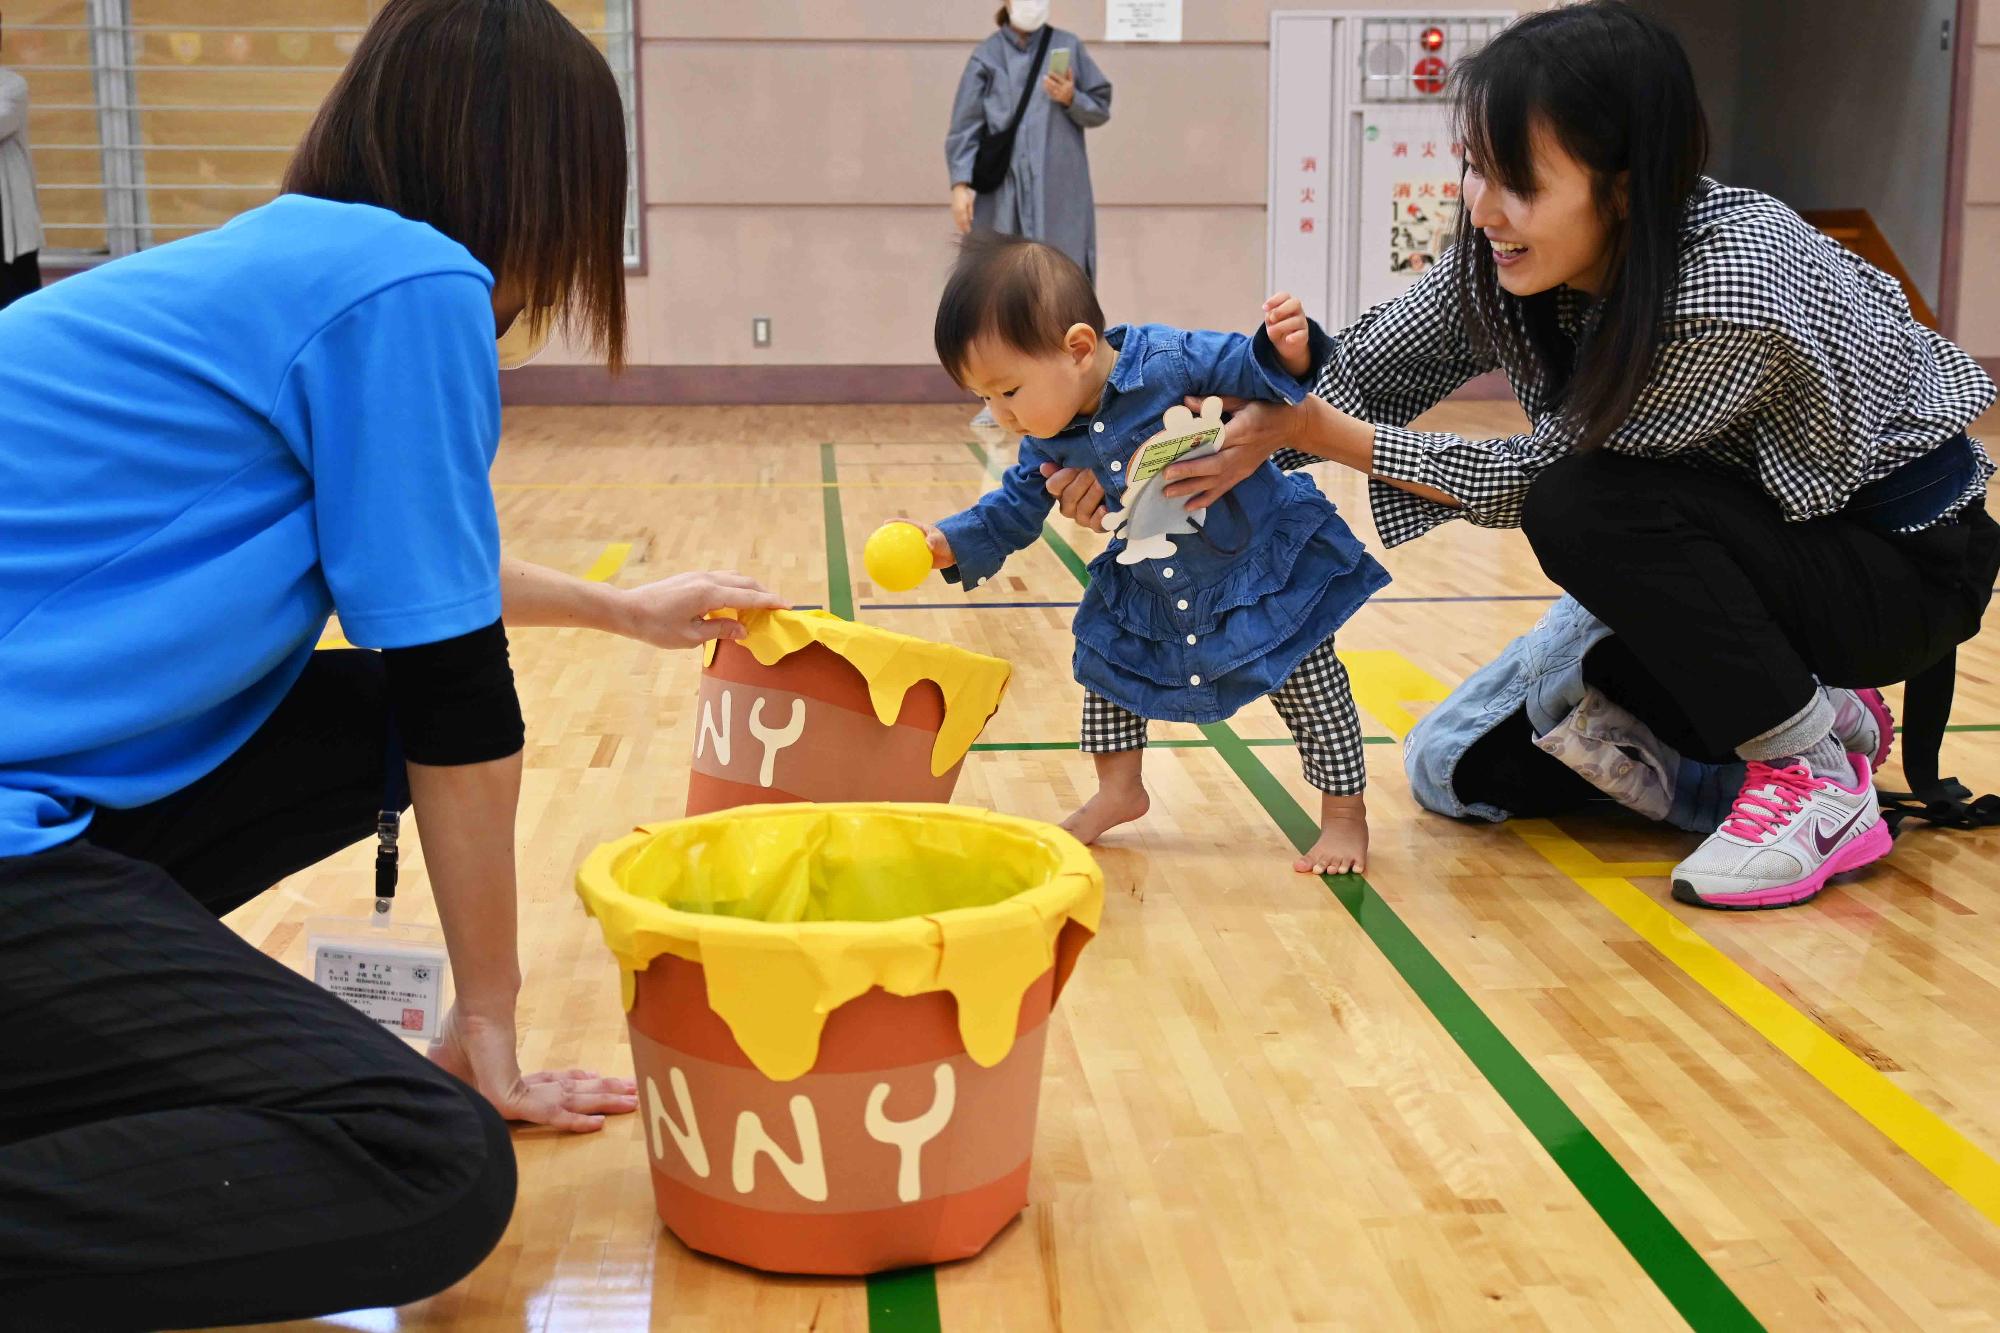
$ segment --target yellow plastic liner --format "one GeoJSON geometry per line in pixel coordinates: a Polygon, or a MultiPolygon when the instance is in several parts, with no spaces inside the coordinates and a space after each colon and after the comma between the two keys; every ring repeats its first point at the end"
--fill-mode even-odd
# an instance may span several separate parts
{"type": "Polygon", "coordinates": [[[958,806],[860,803],[757,805],[647,827],[594,851],[579,870],[577,890],[623,970],[623,1003],[633,1004],[636,975],[665,953],[703,966],[709,1002],[756,1067],[773,1080],[793,1079],[812,1069],[827,1015],[875,986],[900,997],[947,990],[956,1002],[960,1036],[970,1057],[984,1068],[998,1064],[1013,1046],[1022,994],[1054,964],[1056,940],[1067,920],[1097,930],[1103,899],[1102,874],[1083,845],[1055,826],[958,806]]]}
{"type": "MultiPolygon", "coordinates": [[[[1003,660],[841,619],[827,612],[755,611],[726,614],[744,624],[748,636],[739,642],[767,667],[816,642],[846,660],[867,682],[875,715],[885,727],[897,723],[907,691],[923,679],[936,683],[944,698],[945,716],[932,749],[932,776],[941,776],[961,762],[1002,701],[1012,667],[1003,660]]],[[[718,645],[712,640],[705,648],[704,665],[712,665],[718,645]]]]}

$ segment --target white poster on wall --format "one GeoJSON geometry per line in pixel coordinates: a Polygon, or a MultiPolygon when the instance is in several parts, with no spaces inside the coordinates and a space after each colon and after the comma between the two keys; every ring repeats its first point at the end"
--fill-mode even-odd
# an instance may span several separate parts
{"type": "Polygon", "coordinates": [[[1363,115],[1360,142],[1361,188],[1356,254],[1358,303],[1361,310],[1399,295],[1440,258],[1453,239],[1458,219],[1463,146],[1452,140],[1445,109],[1430,107],[1369,108],[1363,115]]]}
{"type": "Polygon", "coordinates": [[[1106,0],[1106,41],[1148,41],[1177,42],[1182,39],[1182,0],[1106,0]]]}

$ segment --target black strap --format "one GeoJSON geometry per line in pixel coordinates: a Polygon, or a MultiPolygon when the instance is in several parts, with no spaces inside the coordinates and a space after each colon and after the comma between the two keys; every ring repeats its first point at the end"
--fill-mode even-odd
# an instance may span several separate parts
{"type": "Polygon", "coordinates": [[[376,914],[386,916],[390,911],[399,879],[399,834],[401,813],[410,803],[407,768],[398,730],[392,715],[386,727],[384,796],[377,823],[378,844],[375,865],[376,914]]]}
{"type": "Polygon", "coordinates": [[[1950,829],[1967,829],[2000,826],[2000,796],[1989,795],[1973,798],[1972,792],[1954,777],[1940,777],[1940,751],[1955,692],[1956,648],[1907,681],[1904,699],[1903,738],[1903,769],[1911,790],[1878,792],[1891,833],[1899,837],[1910,820],[1950,829]]]}
{"type": "Polygon", "coordinates": [[[1052,26],[1044,22],[1034,58],[1029,68],[1029,73],[1014,114],[1005,132],[1006,136],[1010,138],[1017,132],[1037,83],[1037,78],[1053,33],[1052,26]]]}

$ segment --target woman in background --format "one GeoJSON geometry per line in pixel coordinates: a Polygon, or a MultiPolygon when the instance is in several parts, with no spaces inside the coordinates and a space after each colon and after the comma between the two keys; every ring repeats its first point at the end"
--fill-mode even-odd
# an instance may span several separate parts
{"type": "Polygon", "coordinates": [[[43,242],[34,175],[27,142],[28,88],[25,78],[16,72],[0,67],[0,308],[40,288],[38,254],[43,242]]]}
{"type": "Polygon", "coordinates": [[[996,13],[997,31],[973,50],[955,97],[946,145],[953,217],[961,235],[978,226],[1042,241],[1064,251],[1095,281],[1094,203],[1083,132],[1108,122],[1113,89],[1072,32],[1052,29],[1042,61],[1034,60],[1050,10],[1047,0],[1012,0],[996,13]],[[972,169],[981,134],[1002,134],[1012,122],[1027,81],[1039,74],[1043,96],[1030,96],[1020,121],[1006,178],[993,193],[977,194],[972,186],[972,169]]]}

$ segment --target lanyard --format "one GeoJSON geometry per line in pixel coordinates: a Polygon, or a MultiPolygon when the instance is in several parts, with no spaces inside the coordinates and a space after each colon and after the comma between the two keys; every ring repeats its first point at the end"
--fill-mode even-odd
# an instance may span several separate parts
{"type": "Polygon", "coordinates": [[[390,922],[399,873],[399,837],[401,813],[410,802],[407,770],[399,735],[392,715],[386,728],[384,794],[376,825],[378,841],[375,863],[375,902],[370,924],[385,928],[390,922]]]}

